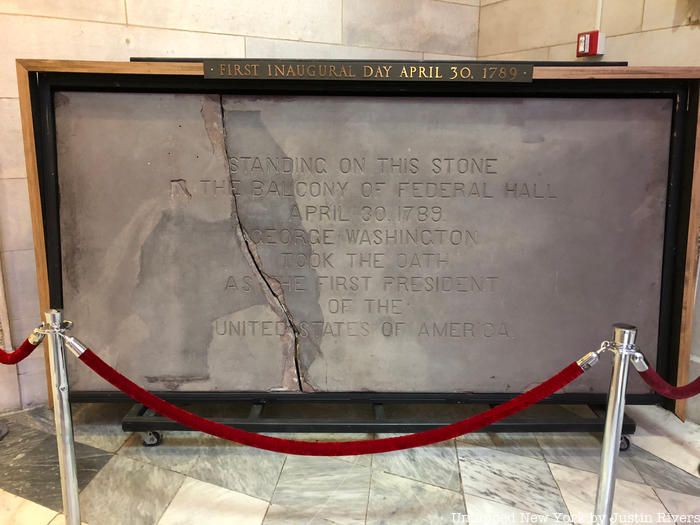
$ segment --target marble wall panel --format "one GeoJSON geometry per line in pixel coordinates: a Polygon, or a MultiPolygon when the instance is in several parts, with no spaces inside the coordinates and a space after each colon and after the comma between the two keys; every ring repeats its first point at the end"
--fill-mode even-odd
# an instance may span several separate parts
{"type": "Polygon", "coordinates": [[[308,41],[340,43],[342,18],[341,13],[341,0],[270,0],[263,2],[255,0],[240,0],[233,2],[226,0],[201,0],[197,2],[171,2],[167,0],[125,0],[130,24],[215,33],[245,35],[308,41]]]}
{"type": "Polygon", "coordinates": [[[0,0],[0,12],[29,15],[87,20],[102,21],[116,23],[126,23],[125,4],[122,0],[69,0],[61,2],[57,2],[50,0],[0,0]]]}
{"type": "Polygon", "coordinates": [[[593,0],[562,0],[555,2],[544,0],[504,0],[481,6],[480,10],[478,56],[481,57],[539,47],[550,46],[575,41],[578,32],[594,29],[597,3],[593,0]]]}
{"type": "Polygon", "coordinates": [[[418,51],[466,56],[476,56],[479,18],[479,7],[429,0],[406,0],[402,2],[395,2],[391,0],[344,0],[342,17],[343,27],[343,44],[369,47],[418,51]]]}

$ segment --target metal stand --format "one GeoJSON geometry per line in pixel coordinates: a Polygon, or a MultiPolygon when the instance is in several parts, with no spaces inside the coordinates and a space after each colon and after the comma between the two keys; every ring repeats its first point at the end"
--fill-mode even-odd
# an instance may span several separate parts
{"type": "Polygon", "coordinates": [[[624,324],[615,324],[614,329],[614,342],[608,348],[615,354],[608,401],[604,435],[601,456],[599,477],[596,497],[594,523],[602,525],[610,525],[611,519],[616,479],[616,463],[620,446],[625,404],[625,397],[630,359],[637,355],[635,344],[637,330],[635,326],[624,324]]]}
{"type": "Polygon", "coordinates": [[[63,508],[66,525],[80,525],[79,488],[77,478],[77,467],[74,447],[71,409],[69,401],[68,383],[63,333],[67,325],[63,321],[62,312],[58,310],[51,310],[45,313],[46,323],[43,328],[47,336],[49,350],[52,394],[62,492],[63,508]]]}
{"type": "MultiPolygon", "coordinates": [[[[396,396],[367,393],[324,393],[302,394],[271,393],[229,393],[225,400],[202,400],[197,393],[189,402],[181,396],[173,397],[166,392],[160,395],[174,403],[186,405],[188,409],[222,424],[254,432],[375,433],[409,433],[440,427],[470,416],[475,412],[469,403],[446,399],[441,395],[417,394],[408,402],[402,395],[396,396]],[[315,407],[329,415],[320,417],[306,417],[303,405],[315,407]],[[416,403],[432,408],[428,413],[419,415],[412,414],[416,403]]],[[[604,432],[605,416],[604,406],[590,406],[593,415],[588,418],[562,410],[554,414],[535,413],[527,415],[516,415],[496,423],[478,432],[571,432],[600,433],[604,432]]],[[[159,415],[137,402],[122,419],[122,429],[126,432],[141,432],[145,446],[158,446],[164,432],[187,431],[185,426],[159,415]]],[[[623,434],[632,435],[637,430],[633,418],[625,417],[623,424],[623,434]]],[[[545,400],[541,404],[566,404],[554,397],[545,400]]],[[[491,407],[499,403],[482,403],[491,407]]]]}
{"type": "MultiPolygon", "coordinates": [[[[629,424],[624,415],[626,389],[630,362],[639,367],[644,365],[643,356],[637,350],[635,344],[637,328],[626,324],[615,324],[613,342],[604,342],[599,351],[590,353],[596,358],[604,350],[610,350],[615,354],[608,401],[595,507],[595,524],[610,525],[611,521],[616,475],[616,464],[624,427],[629,424]]],[[[79,492],[74,444],[65,355],[65,343],[67,338],[71,350],[82,345],[64,334],[71,324],[63,321],[61,311],[51,310],[45,314],[46,321],[41,330],[48,338],[56,430],[64,511],[67,525],[80,525],[79,492]]],[[[253,403],[247,420],[237,421],[235,426],[246,427],[254,431],[271,431],[271,427],[279,431],[279,425],[285,431],[303,431],[303,421],[296,420],[278,421],[271,424],[260,422],[260,416],[265,405],[252,399],[253,403]]],[[[346,422],[324,428],[325,431],[356,431],[356,427],[393,426],[391,422],[385,420],[384,403],[391,400],[390,396],[382,401],[373,400],[374,414],[373,420],[346,422]]],[[[436,426],[435,421],[419,423],[415,421],[409,423],[412,432],[416,425],[422,430],[436,426]]],[[[161,421],[168,429],[177,423],[161,421]]],[[[151,427],[130,429],[138,431],[151,431],[151,427]]],[[[152,443],[144,441],[145,445],[158,445],[159,439],[152,443]]],[[[220,422],[228,425],[233,422],[229,419],[220,422]]],[[[328,400],[341,401],[332,395],[328,400]]],[[[488,429],[496,432],[496,424],[488,429]]],[[[141,417],[141,406],[136,417],[141,417]]],[[[137,428],[139,423],[131,422],[137,428]]],[[[137,410],[138,404],[132,411],[137,410]]]]}

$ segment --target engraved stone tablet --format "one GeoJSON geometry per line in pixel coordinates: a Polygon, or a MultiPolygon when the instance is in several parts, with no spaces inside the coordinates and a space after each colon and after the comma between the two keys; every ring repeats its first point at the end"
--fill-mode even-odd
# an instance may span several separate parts
{"type": "MultiPolygon", "coordinates": [[[[608,338],[612,322],[623,321],[640,326],[639,344],[653,361],[656,353],[672,101],[659,99],[298,97],[78,93],[56,94],[65,315],[80,327],[80,335],[113,364],[155,390],[250,390],[518,392],[545,378],[608,338]]],[[[601,366],[569,387],[569,392],[605,392],[610,369],[601,366]]],[[[73,389],[91,390],[108,388],[78,364],[70,371],[73,389]]],[[[631,391],[647,391],[638,382],[631,391]]]]}

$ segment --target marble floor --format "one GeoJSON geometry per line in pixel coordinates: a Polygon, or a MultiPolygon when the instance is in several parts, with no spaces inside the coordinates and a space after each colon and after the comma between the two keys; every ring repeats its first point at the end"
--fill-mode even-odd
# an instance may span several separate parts
{"type": "MultiPolygon", "coordinates": [[[[162,446],[143,448],[139,436],[122,433],[119,423],[128,405],[74,405],[81,506],[84,521],[92,525],[289,524],[474,524],[493,525],[522,523],[591,524],[600,448],[599,436],[588,434],[477,434],[418,449],[363,457],[313,458],[286,456],[243,447],[195,433],[167,432],[162,446]]],[[[700,523],[700,426],[681,422],[659,407],[629,407],[628,412],[640,425],[631,449],[621,454],[615,509],[620,523],[700,523]]],[[[55,525],[63,523],[55,443],[51,414],[43,407],[0,417],[11,428],[8,436],[0,442],[0,523],[10,525],[55,525]]],[[[363,439],[367,434],[304,436],[308,439],[363,439]]],[[[545,410],[583,410],[579,407],[549,407],[545,410]]]]}

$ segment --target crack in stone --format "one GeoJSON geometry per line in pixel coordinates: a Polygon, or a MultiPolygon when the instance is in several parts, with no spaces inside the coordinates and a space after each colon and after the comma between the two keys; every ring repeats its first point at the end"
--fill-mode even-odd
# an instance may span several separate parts
{"type": "Polygon", "coordinates": [[[227,133],[223,103],[223,97],[219,95],[219,101],[221,117],[224,151],[229,173],[228,173],[235,213],[235,218],[240,236],[241,246],[245,246],[245,255],[250,264],[256,271],[260,280],[266,287],[265,294],[268,298],[272,298],[275,304],[284,315],[292,331],[294,339],[294,352],[293,356],[297,383],[299,391],[304,391],[300,367],[300,332],[296,325],[292,315],[286,304],[283,291],[279,282],[264,272],[255,244],[249,236],[241,220],[237,198],[233,190],[234,185],[230,170],[228,148],[226,137],[227,133]]]}

